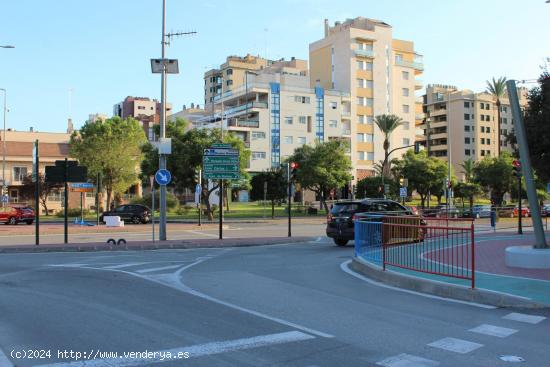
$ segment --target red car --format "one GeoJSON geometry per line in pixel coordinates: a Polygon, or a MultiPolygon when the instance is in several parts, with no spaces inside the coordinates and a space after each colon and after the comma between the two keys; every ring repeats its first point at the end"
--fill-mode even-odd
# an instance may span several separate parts
{"type": "MultiPolygon", "coordinates": [[[[531,214],[530,209],[525,207],[522,207],[521,211],[522,213],[522,217],[529,217],[531,214]]],[[[518,217],[519,215],[519,208],[517,207],[515,207],[513,213],[513,217],[518,217]]]]}
{"type": "Polygon", "coordinates": [[[14,225],[21,222],[25,222],[29,225],[33,223],[35,218],[35,214],[33,209],[29,207],[17,206],[8,206],[4,207],[0,207],[0,223],[9,224],[14,225]]]}

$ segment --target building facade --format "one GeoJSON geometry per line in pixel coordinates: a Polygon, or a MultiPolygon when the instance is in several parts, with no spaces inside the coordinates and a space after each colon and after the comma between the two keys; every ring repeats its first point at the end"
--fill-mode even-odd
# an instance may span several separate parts
{"type": "MultiPolygon", "coordinates": [[[[374,174],[374,164],[384,160],[383,140],[384,136],[374,123],[374,117],[383,114],[394,114],[403,119],[404,123],[391,134],[390,149],[411,145],[415,143],[417,119],[421,123],[422,103],[415,98],[415,91],[422,88],[422,83],[416,78],[423,73],[422,56],[415,51],[413,42],[393,39],[391,26],[381,21],[359,17],[336,23],[332,27],[325,19],[324,38],[310,44],[309,48],[310,62],[310,86],[320,84],[321,88],[339,90],[350,95],[351,101],[348,119],[352,138],[351,156],[354,167],[354,177],[358,180],[374,174]]],[[[394,153],[389,159],[398,157],[407,150],[403,149],[394,153]]]]}
{"type": "MultiPolygon", "coordinates": [[[[152,100],[147,97],[136,97],[128,96],[121,102],[114,105],[113,110],[113,116],[119,117],[123,119],[131,117],[139,121],[145,132],[148,140],[152,141],[156,140],[153,129],[153,125],[160,123],[161,103],[155,99],[152,100]]],[[[171,112],[172,108],[171,104],[167,103],[166,110],[168,116],[171,112]]]]}
{"type": "MultiPolygon", "coordinates": [[[[497,120],[498,114],[495,97],[485,92],[475,93],[470,90],[459,90],[454,86],[434,84],[427,86],[426,93],[423,97],[423,109],[426,116],[419,127],[425,131],[420,141],[425,145],[429,155],[437,157],[448,162],[450,160],[458,179],[464,179],[460,164],[469,158],[478,161],[487,156],[498,156],[498,142],[500,137],[501,150],[511,151],[512,147],[506,142],[506,135],[513,131],[513,121],[509,102],[506,97],[501,99],[501,124],[499,133],[497,120]]],[[[521,87],[518,94],[520,98],[520,105],[524,106],[527,102],[527,91],[521,87]]]]}

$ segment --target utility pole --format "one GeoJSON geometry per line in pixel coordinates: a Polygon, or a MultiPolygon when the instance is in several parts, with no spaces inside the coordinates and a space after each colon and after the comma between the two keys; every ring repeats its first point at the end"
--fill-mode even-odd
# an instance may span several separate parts
{"type": "MultiPolygon", "coordinates": [[[[2,196],[7,195],[7,190],[5,170],[6,166],[6,130],[7,108],[7,92],[5,88],[0,88],[0,90],[4,92],[3,115],[3,128],[2,147],[3,151],[2,166],[2,196]]],[[[2,206],[5,207],[6,203],[2,199],[2,206]]]]}

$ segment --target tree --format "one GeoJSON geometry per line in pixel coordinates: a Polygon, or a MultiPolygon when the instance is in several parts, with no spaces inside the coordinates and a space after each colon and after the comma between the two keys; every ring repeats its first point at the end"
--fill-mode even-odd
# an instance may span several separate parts
{"type": "Polygon", "coordinates": [[[513,170],[512,165],[513,158],[509,152],[503,151],[499,157],[484,156],[486,157],[475,165],[474,172],[474,182],[478,183],[485,191],[490,191],[492,203],[497,206],[501,206],[503,199],[505,193],[511,191],[511,186],[516,181],[512,174],[513,170]]]}
{"type": "Polygon", "coordinates": [[[501,101],[500,99],[504,97],[506,92],[506,77],[501,77],[496,80],[493,76],[492,81],[486,81],[487,85],[487,92],[491,94],[496,99],[497,115],[497,132],[498,156],[501,152],[501,113],[500,109],[501,105],[501,101]]]}
{"type": "Polygon", "coordinates": [[[537,172],[539,179],[544,183],[550,182],[550,74],[546,66],[538,80],[539,86],[530,91],[528,97],[528,104],[525,110],[524,119],[525,128],[530,154],[531,161],[533,169],[537,172]]]}
{"type": "Polygon", "coordinates": [[[88,174],[93,177],[100,173],[102,178],[102,185],[105,189],[107,194],[107,207],[110,207],[111,198],[115,195],[122,195],[130,187],[138,182],[139,163],[142,158],[141,148],[146,142],[146,136],[138,121],[132,118],[122,119],[117,116],[109,119],[93,122],[87,121],[82,128],[71,135],[70,144],[70,155],[78,160],[81,165],[88,167],[88,174]]]}
{"type": "Polygon", "coordinates": [[[460,165],[464,174],[465,180],[466,183],[472,182],[473,176],[474,175],[475,161],[470,158],[462,162],[460,165]]]}
{"type": "Polygon", "coordinates": [[[292,162],[297,162],[299,165],[296,176],[296,180],[300,183],[303,188],[309,189],[316,193],[320,198],[321,204],[328,213],[328,208],[324,198],[331,189],[335,189],[343,186],[351,181],[352,177],[350,173],[352,168],[350,159],[347,154],[348,148],[347,142],[338,140],[327,141],[322,143],[318,142],[313,146],[309,145],[304,145],[296,149],[293,154],[286,160],[292,162]]]}
{"type": "MultiPolygon", "coordinates": [[[[167,122],[166,129],[166,136],[172,139],[172,154],[167,157],[167,168],[172,174],[172,182],[169,186],[182,193],[186,189],[194,190],[197,183],[196,175],[202,167],[204,149],[209,148],[214,144],[222,142],[220,129],[186,129],[187,122],[181,119],[167,122]]],[[[246,170],[250,156],[250,151],[246,149],[243,141],[230,132],[225,132],[223,142],[229,144],[240,152],[240,169],[241,181],[247,181],[249,176],[246,170]]],[[[155,173],[158,168],[158,152],[151,144],[146,144],[143,148],[144,159],[141,164],[142,176],[143,181],[155,173]]],[[[208,186],[208,180],[202,179],[201,199],[206,205],[207,215],[211,221],[213,217],[213,213],[209,198],[212,193],[219,188],[219,181],[214,181],[208,186]]]]}
{"type": "MultiPolygon", "coordinates": [[[[39,189],[39,203],[42,207],[45,214],[49,215],[47,203],[48,196],[51,194],[59,191],[62,186],[58,184],[48,183],[45,180],[45,175],[41,173],[38,173],[39,189]]],[[[34,201],[35,197],[35,182],[32,181],[32,174],[23,177],[22,185],[19,188],[19,192],[21,196],[25,200],[30,201],[34,201]]]]}
{"type": "Polygon", "coordinates": [[[464,199],[468,199],[470,211],[472,210],[474,200],[475,196],[480,195],[482,191],[481,187],[474,181],[474,177],[476,164],[474,160],[470,158],[466,160],[462,163],[460,165],[464,173],[465,181],[457,183],[455,187],[455,196],[461,198],[464,206],[464,199]]]}
{"type": "Polygon", "coordinates": [[[250,197],[252,201],[260,200],[264,200],[264,186],[267,182],[267,190],[265,198],[271,202],[272,214],[272,218],[274,218],[275,209],[275,202],[287,198],[287,181],[285,177],[285,173],[281,168],[268,171],[259,173],[251,178],[251,186],[250,197]]]}
{"type": "MultiPolygon", "coordinates": [[[[383,197],[384,192],[383,191],[382,176],[370,176],[372,177],[367,177],[359,181],[356,188],[357,196],[359,198],[372,198],[383,197]]],[[[394,180],[390,178],[385,178],[384,183],[390,185],[390,192],[385,194],[389,197],[395,197],[397,192],[399,191],[399,184],[394,180]]]]}
{"type": "Polygon", "coordinates": [[[387,177],[389,173],[388,167],[389,144],[390,146],[389,140],[391,133],[399,126],[403,124],[403,120],[397,116],[389,114],[383,114],[375,117],[374,121],[384,135],[385,139],[383,145],[385,156],[383,168],[383,174],[387,177]]]}
{"type": "Polygon", "coordinates": [[[396,162],[396,171],[403,177],[408,178],[408,186],[411,191],[415,191],[420,195],[421,201],[421,205],[424,209],[426,196],[430,193],[437,193],[441,196],[440,192],[443,190],[446,178],[448,173],[447,166],[445,162],[434,157],[428,157],[426,151],[422,151],[416,155],[411,148],[402,158],[396,162]]]}

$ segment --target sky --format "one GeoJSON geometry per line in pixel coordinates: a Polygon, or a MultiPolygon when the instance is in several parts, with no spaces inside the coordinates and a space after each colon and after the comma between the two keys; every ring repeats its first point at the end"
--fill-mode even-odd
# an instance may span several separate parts
{"type": "MultiPolygon", "coordinates": [[[[484,91],[487,79],[502,76],[518,80],[538,78],[544,58],[550,57],[550,5],[543,0],[460,0],[360,0],[289,0],[267,1],[235,0],[231,1],[213,0],[192,1],[180,0],[167,0],[167,31],[197,31],[196,35],[174,38],[167,50],[167,57],[179,59],[180,74],[168,76],[167,97],[177,112],[185,104],[204,104],[204,72],[223,63],[228,55],[245,55],[249,53],[273,59],[296,57],[308,59],[308,44],[323,38],[323,19],[328,18],[330,23],[360,16],[382,20],[392,25],[394,38],[413,41],[417,52],[425,56],[423,82],[454,85],[461,89],[484,91]]],[[[15,130],[66,131],[68,117],[72,117],[76,128],[80,127],[91,113],[103,113],[112,116],[113,105],[130,95],[160,99],[160,75],[150,73],[150,58],[160,58],[162,0],[21,0],[15,1],[1,0],[0,25],[0,45],[15,45],[14,49],[0,49],[0,88],[6,89],[8,106],[7,127],[15,130]]]]}

